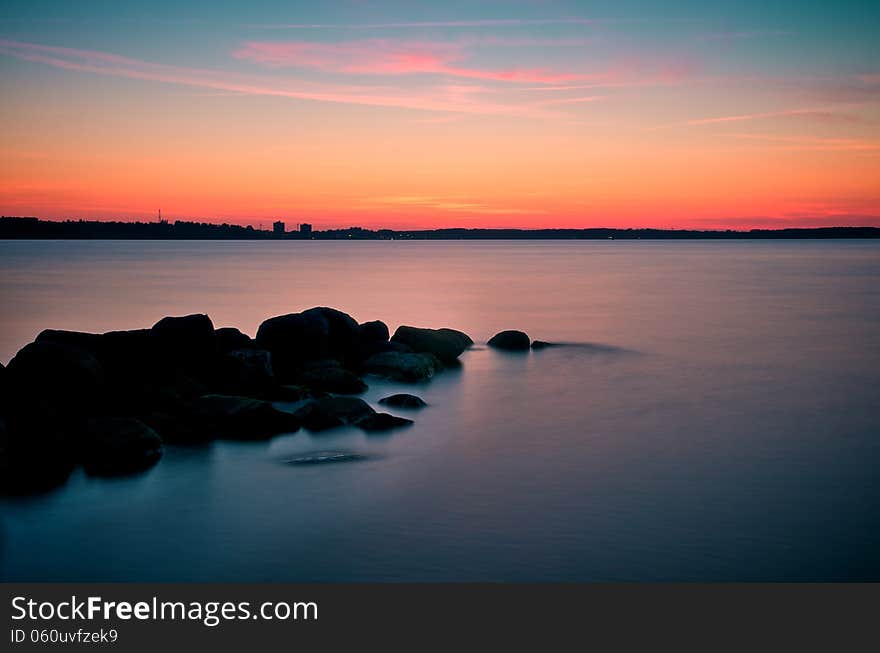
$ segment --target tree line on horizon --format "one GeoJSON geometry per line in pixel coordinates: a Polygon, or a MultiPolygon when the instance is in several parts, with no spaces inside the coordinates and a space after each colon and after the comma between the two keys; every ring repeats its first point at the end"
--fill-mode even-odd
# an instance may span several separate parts
{"type": "Polygon", "coordinates": [[[644,228],[589,228],[577,229],[563,228],[523,229],[449,228],[418,230],[367,229],[358,227],[312,231],[308,236],[295,231],[281,233],[240,225],[182,221],[137,222],[77,220],[53,221],[29,217],[4,217],[0,218],[0,239],[135,239],[206,240],[276,240],[280,239],[303,240],[444,240],[463,239],[480,240],[503,239],[761,239],[787,238],[810,239],[837,238],[880,238],[880,227],[833,227],[733,230],[652,229],[644,228]]]}

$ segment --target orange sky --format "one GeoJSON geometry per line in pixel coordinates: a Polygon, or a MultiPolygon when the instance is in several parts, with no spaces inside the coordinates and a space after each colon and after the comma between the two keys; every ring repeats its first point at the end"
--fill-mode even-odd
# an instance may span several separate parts
{"type": "MultiPolygon", "coordinates": [[[[164,217],[257,224],[280,218],[292,224],[307,220],[319,228],[350,226],[405,228],[460,227],[758,227],[880,224],[880,77],[853,73],[812,77],[733,74],[683,48],[590,66],[560,54],[553,60],[483,38],[494,58],[462,39],[366,38],[308,42],[299,40],[269,41],[231,39],[205,62],[170,62],[162,55],[111,49],[0,39],[4,94],[0,104],[0,214],[50,218],[153,219],[161,207],[164,217]]],[[[578,49],[557,36],[560,49],[578,49]]]]}

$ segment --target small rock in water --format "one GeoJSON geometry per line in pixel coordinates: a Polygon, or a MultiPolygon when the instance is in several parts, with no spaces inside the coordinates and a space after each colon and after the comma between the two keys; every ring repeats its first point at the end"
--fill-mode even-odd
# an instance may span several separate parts
{"type": "Polygon", "coordinates": [[[337,451],[320,451],[306,454],[284,461],[286,464],[295,465],[314,465],[332,463],[355,462],[369,459],[366,455],[351,452],[337,451]]]}
{"type": "Polygon", "coordinates": [[[507,330],[499,333],[492,337],[488,342],[488,346],[503,350],[518,351],[528,350],[531,345],[531,341],[528,335],[521,331],[511,330],[507,330]]]}
{"type": "Polygon", "coordinates": [[[425,407],[427,406],[426,402],[419,397],[411,394],[399,393],[380,399],[378,403],[398,408],[408,408],[415,409],[425,407]]]}
{"type": "Polygon", "coordinates": [[[413,421],[408,419],[396,416],[386,413],[375,413],[358,421],[355,425],[365,431],[372,432],[389,430],[400,427],[412,425],[413,421]]]}
{"type": "Polygon", "coordinates": [[[437,357],[429,353],[405,353],[389,351],[373,355],[362,364],[364,373],[404,382],[414,382],[425,381],[433,377],[435,373],[443,369],[443,365],[437,357]]]}
{"type": "Polygon", "coordinates": [[[541,349],[558,346],[558,343],[553,343],[539,340],[535,340],[531,345],[532,349],[541,349]]]}
{"type": "Polygon", "coordinates": [[[81,459],[86,472],[91,475],[102,476],[111,476],[131,473],[143,470],[153,465],[161,458],[163,451],[162,440],[156,432],[139,420],[130,418],[99,418],[89,420],[87,426],[81,454],[81,459]]]}

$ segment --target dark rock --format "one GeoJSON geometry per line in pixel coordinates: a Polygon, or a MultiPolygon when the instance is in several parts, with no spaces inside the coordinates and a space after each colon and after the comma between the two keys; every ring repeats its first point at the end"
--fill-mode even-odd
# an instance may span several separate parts
{"type": "Polygon", "coordinates": [[[320,431],[340,426],[355,424],[376,412],[364,400],[353,397],[328,397],[311,401],[297,411],[296,416],[302,420],[303,426],[312,431],[320,431]]]}
{"type": "Polygon", "coordinates": [[[505,330],[492,337],[488,342],[488,346],[499,349],[521,351],[530,349],[531,341],[528,335],[520,331],[512,330],[505,330]]]}
{"type": "Polygon", "coordinates": [[[28,344],[11,360],[7,369],[9,390],[12,395],[9,404],[10,410],[30,412],[38,405],[74,415],[85,415],[94,414],[104,402],[105,373],[101,365],[94,355],[80,348],[43,341],[28,344]]]}
{"type": "Polygon", "coordinates": [[[270,352],[258,349],[239,349],[228,352],[220,358],[219,367],[219,385],[226,392],[248,395],[253,394],[261,395],[275,384],[270,352]]]}
{"type": "Polygon", "coordinates": [[[415,352],[432,354],[445,363],[453,361],[469,346],[474,343],[465,333],[451,329],[431,329],[408,326],[400,326],[390,340],[407,346],[415,352]]]}
{"type": "Polygon", "coordinates": [[[36,337],[35,342],[48,342],[70,347],[75,347],[88,352],[100,360],[102,353],[102,337],[100,334],[50,329],[46,329],[36,337]]]}
{"type": "Polygon", "coordinates": [[[315,465],[348,462],[355,462],[367,460],[368,456],[358,453],[339,451],[321,451],[307,454],[291,459],[284,461],[286,464],[295,465],[315,465]]]}
{"type": "Polygon", "coordinates": [[[139,420],[131,418],[96,418],[88,421],[80,453],[80,459],[86,472],[91,475],[102,476],[114,476],[132,473],[151,467],[161,458],[163,451],[162,440],[154,430],[139,420]]]}
{"type": "Polygon", "coordinates": [[[375,413],[365,417],[357,422],[356,425],[363,430],[370,432],[384,431],[405,426],[409,426],[413,424],[412,420],[396,416],[386,413],[375,413]]]}
{"type": "Polygon", "coordinates": [[[366,390],[367,386],[358,376],[343,368],[336,359],[326,359],[307,363],[297,372],[294,378],[297,384],[310,388],[311,390],[344,394],[357,394],[366,390]]]}
{"type": "Polygon", "coordinates": [[[386,405],[397,408],[409,408],[413,409],[420,408],[427,406],[426,402],[419,397],[414,395],[404,393],[400,393],[385,397],[379,400],[380,404],[386,405]]]}
{"type": "Polygon", "coordinates": [[[158,433],[164,443],[192,445],[211,441],[215,436],[212,430],[199,429],[188,416],[174,415],[156,411],[141,417],[141,421],[158,433]]]}
{"type": "Polygon", "coordinates": [[[190,418],[190,424],[207,437],[250,440],[266,439],[282,433],[298,431],[301,420],[292,414],[275,408],[271,402],[244,397],[221,395],[207,395],[199,398],[194,404],[190,418]]]}
{"type": "Polygon", "coordinates": [[[328,357],[335,358],[344,363],[356,352],[359,342],[359,325],[352,317],[341,311],[326,307],[316,307],[303,312],[305,316],[318,315],[324,318],[328,326],[328,357]]]}
{"type": "Polygon", "coordinates": [[[11,495],[27,495],[45,492],[64,484],[75,466],[71,435],[52,420],[48,420],[42,415],[30,415],[26,420],[0,421],[0,492],[11,495]]]}
{"type": "Polygon", "coordinates": [[[329,396],[326,392],[316,391],[306,387],[297,385],[279,385],[272,388],[264,394],[264,398],[274,401],[283,402],[291,402],[291,403],[303,401],[309,399],[314,399],[323,398],[329,396]]]}
{"type": "Polygon", "coordinates": [[[559,343],[552,343],[538,340],[534,340],[531,345],[532,349],[537,349],[537,350],[546,348],[551,347],[559,346],[559,343]]]}
{"type": "Polygon", "coordinates": [[[215,329],[214,335],[216,348],[218,352],[222,354],[235,350],[244,349],[252,347],[254,343],[251,338],[236,328],[228,327],[215,329]]]}
{"type": "Polygon", "coordinates": [[[390,337],[390,333],[386,324],[381,321],[377,320],[363,323],[359,325],[359,339],[361,345],[387,342],[390,337]]]}
{"type": "Polygon", "coordinates": [[[416,382],[430,379],[437,372],[443,369],[443,365],[437,357],[429,353],[414,353],[384,352],[373,355],[363,363],[363,369],[365,373],[404,382],[416,382]]]}
{"type": "Polygon", "coordinates": [[[343,362],[350,356],[355,358],[359,334],[357,323],[349,316],[334,309],[319,307],[299,313],[270,318],[261,324],[257,333],[256,342],[259,347],[269,350],[272,354],[276,376],[284,382],[291,380],[297,370],[304,362],[329,358],[334,358],[343,362]]]}
{"type": "Polygon", "coordinates": [[[195,370],[198,375],[210,374],[206,367],[217,352],[213,323],[207,315],[196,314],[181,317],[165,317],[154,325],[151,329],[156,338],[164,356],[171,359],[173,365],[195,370]]]}

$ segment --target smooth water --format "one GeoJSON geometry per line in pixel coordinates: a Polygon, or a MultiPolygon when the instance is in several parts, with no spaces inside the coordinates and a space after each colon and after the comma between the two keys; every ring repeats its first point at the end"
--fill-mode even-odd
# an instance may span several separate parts
{"type": "MultiPolygon", "coordinates": [[[[415,426],[381,437],[349,429],[314,436],[304,431],[265,443],[216,443],[203,448],[169,447],[162,462],[141,476],[110,480],[92,479],[76,471],[65,487],[39,498],[2,501],[0,577],[9,580],[309,581],[766,580],[880,580],[880,243],[863,241],[501,242],[14,242],[0,242],[0,359],[4,362],[45,327],[98,331],[149,326],[164,315],[207,311],[217,326],[238,326],[252,335],[265,317],[321,305],[336,306],[361,320],[463,329],[479,343],[462,357],[463,367],[416,388],[431,406],[413,414],[415,426]],[[492,352],[481,343],[503,328],[522,328],[534,338],[576,344],[519,355],[492,352]],[[287,459],[324,449],[365,454],[365,461],[307,466],[284,465],[287,459]]],[[[366,396],[370,402],[406,386],[375,381],[366,396]]]]}

